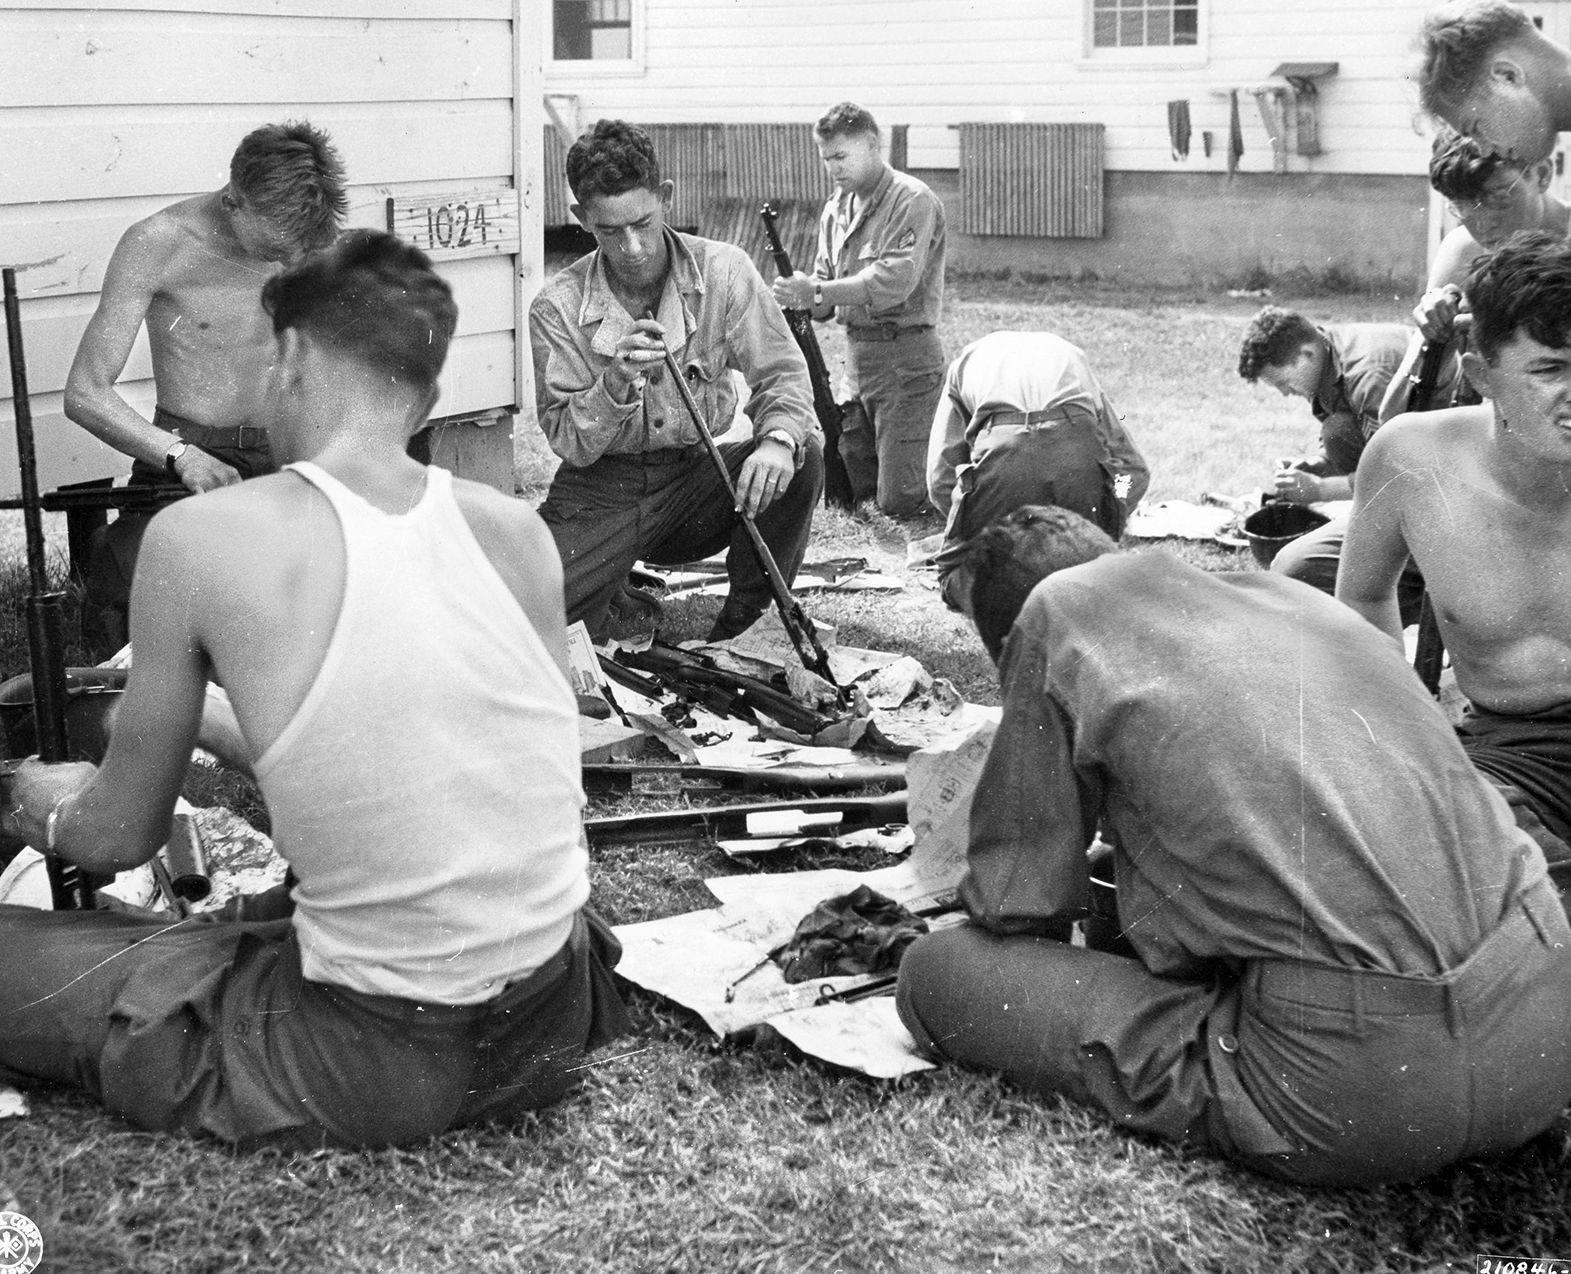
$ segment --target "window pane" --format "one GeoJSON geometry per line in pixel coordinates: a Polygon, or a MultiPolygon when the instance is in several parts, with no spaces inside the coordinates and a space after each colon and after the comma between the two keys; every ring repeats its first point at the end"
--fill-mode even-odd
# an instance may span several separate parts
{"type": "Polygon", "coordinates": [[[1198,44],[1198,0],[1092,0],[1092,47],[1165,47],[1198,44]]]}
{"type": "Polygon", "coordinates": [[[631,36],[632,0],[553,0],[553,57],[558,60],[629,60],[632,55],[631,36]]]}

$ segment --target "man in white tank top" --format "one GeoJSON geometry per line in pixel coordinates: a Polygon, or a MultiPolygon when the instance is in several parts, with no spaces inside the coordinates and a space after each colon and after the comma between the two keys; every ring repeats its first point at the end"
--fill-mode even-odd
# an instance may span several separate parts
{"type": "Polygon", "coordinates": [[[228,690],[295,884],[223,916],[163,924],[108,912],[42,912],[0,905],[0,1079],[77,1084],[141,1127],[210,1134],[239,1145],[388,1145],[480,1121],[504,1121],[561,1097],[584,1054],[627,1026],[610,977],[616,942],[587,909],[575,700],[567,682],[562,573],[550,534],[528,505],[410,460],[404,446],[430,413],[457,313],[449,290],[421,253],[388,235],[357,230],[264,285],[276,343],[262,413],[283,472],[175,504],[151,523],[131,595],[136,664],[103,765],[23,763],[12,790],[7,829],[95,874],[144,864],[164,841],[211,677],[228,690]]]}

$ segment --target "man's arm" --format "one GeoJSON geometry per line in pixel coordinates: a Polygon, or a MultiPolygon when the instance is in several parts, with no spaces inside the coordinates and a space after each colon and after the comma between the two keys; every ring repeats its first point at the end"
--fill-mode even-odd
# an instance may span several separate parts
{"type": "Polygon", "coordinates": [[[1003,698],[1002,718],[972,803],[967,871],[958,893],[974,922],[995,933],[1035,933],[1067,941],[1070,921],[1086,913],[1089,888],[1087,856],[1102,798],[1073,766],[1071,721],[1048,692],[1045,645],[1041,624],[1020,623],[1007,642],[1000,667],[1003,698]]]}
{"type": "Polygon", "coordinates": [[[971,459],[966,434],[971,418],[970,406],[963,401],[959,391],[959,380],[963,363],[963,355],[948,367],[930,431],[927,461],[927,485],[930,503],[942,514],[948,514],[956,481],[956,469],[971,459]]]}
{"type": "Polygon", "coordinates": [[[19,770],[13,796],[24,808],[21,831],[37,847],[43,848],[50,812],[55,811],[54,850],[93,874],[113,874],[149,861],[168,837],[171,817],[195,743],[207,682],[208,663],[195,632],[202,603],[201,501],[174,505],[154,518],[144,538],[132,592],[130,616],[136,659],[102,765],[97,770],[78,764],[55,766],[29,761],[19,770]]]}
{"type": "Polygon", "coordinates": [[[807,438],[818,430],[806,360],[788,329],[781,307],[776,303],[751,260],[738,250],[730,266],[724,287],[728,365],[741,373],[751,392],[745,411],[753,423],[755,446],[736,476],[736,489],[750,517],[761,513],[783,493],[796,473],[807,438]],[[793,440],[791,448],[766,436],[782,431],[793,440]]]}
{"type": "Polygon", "coordinates": [[[1403,434],[1423,420],[1421,416],[1399,417],[1380,430],[1371,441],[1361,460],[1353,510],[1341,553],[1334,594],[1401,645],[1402,630],[1397,597],[1398,582],[1411,552],[1403,529],[1403,501],[1407,467],[1402,458],[1407,446],[1403,434]]]}
{"type": "MultiPolygon", "coordinates": [[[[132,226],[121,238],[106,269],[100,300],[79,344],[66,383],[63,406],[67,417],[107,444],[137,460],[161,469],[167,451],[179,439],[142,417],[120,394],[115,384],[125,368],[136,339],[174,253],[179,230],[157,215],[132,226]]],[[[194,448],[180,458],[181,480],[195,492],[239,479],[232,467],[194,448]]]]}
{"type": "Polygon", "coordinates": [[[602,369],[587,340],[566,318],[558,305],[538,296],[529,311],[529,329],[536,387],[537,417],[550,447],[564,463],[578,467],[590,465],[618,441],[631,445],[641,438],[640,410],[642,405],[638,367],[613,358],[602,369]]]}
{"type": "Polygon", "coordinates": [[[854,274],[822,284],[825,300],[837,306],[852,305],[866,306],[873,313],[894,308],[906,300],[921,280],[926,269],[936,224],[942,210],[935,195],[897,190],[891,191],[889,198],[899,200],[886,224],[882,241],[876,245],[876,256],[854,274]]]}
{"type": "Polygon", "coordinates": [[[1102,437],[1116,481],[1127,478],[1127,483],[1119,482],[1124,489],[1118,493],[1126,514],[1132,511],[1149,488],[1150,478],[1149,467],[1128,433],[1111,401],[1102,395],[1098,413],[1098,430],[1102,437]]]}

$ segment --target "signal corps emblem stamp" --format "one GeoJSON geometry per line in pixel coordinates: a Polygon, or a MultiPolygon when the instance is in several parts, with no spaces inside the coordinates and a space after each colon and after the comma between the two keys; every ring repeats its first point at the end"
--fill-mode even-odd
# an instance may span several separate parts
{"type": "Polygon", "coordinates": [[[31,1274],[41,1263],[43,1252],[43,1237],[38,1227],[25,1215],[10,1211],[0,1211],[0,1274],[31,1274]]]}

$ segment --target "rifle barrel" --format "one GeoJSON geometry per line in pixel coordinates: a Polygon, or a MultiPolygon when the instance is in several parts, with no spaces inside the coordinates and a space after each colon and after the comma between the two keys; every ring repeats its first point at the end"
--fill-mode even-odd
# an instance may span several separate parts
{"type": "MultiPolygon", "coordinates": [[[[41,760],[58,763],[69,758],[65,716],[67,689],[64,659],[63,592],[48,590],[32,419],[26,372],[15,269],[9,266],[0,271],[12,383],[12,396],[31,593],[26,605],[35,730],[41,760]]],[[[45,861],[56,910],[93,908],[92,889],[81,870],[52,856],[45,861]]]]}
{"type": "Polygon", "coordinates": [[[769,548],[740,497],[725,461],[669,347],[662,346],[664,364],[703,443],[721,478],[747,534],[755,556],[766,575],[784,627],[805,667],[816,673],[838,689],[827,656],[799,604],[792,595],[769,548]]]}

